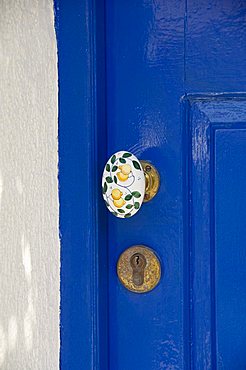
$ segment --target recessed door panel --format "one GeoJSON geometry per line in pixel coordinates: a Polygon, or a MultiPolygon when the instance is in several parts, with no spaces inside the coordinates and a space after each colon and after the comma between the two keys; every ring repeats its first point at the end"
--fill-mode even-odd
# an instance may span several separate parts
{"type": "Polygon", "coordinates": [[[215,278],[216,337],[217,349],[217,361],[218,368],[225,369],[233,369],[242,370],[246,368],[246,355],[245,351],[246,335],[245,329],[246,325],[246,235],[246,198],[245,194],[246,184],[246,123],[235,129],[233,127],[215,130],[215,176],[214,180],[215,204],[215,278]]]}
{"type": "Polygon", "coordinates": [[[191,98],[189,110],[190,122],[190,171],[191,207],[190,211],[191,223],[190,248],[191,259],[192,303],[192,319],[193,365],[195,369],[245,369],[246,365],[245,347],[246,303],[246,288],[245,284],[246,272],[246,241],[245,230],[246,226],[245,215],[246,199],[245,195],[246,179],[246,102],[245,98],[231,96],[227,98],[217,97],[212,99],[208,97],[191,98]]]}

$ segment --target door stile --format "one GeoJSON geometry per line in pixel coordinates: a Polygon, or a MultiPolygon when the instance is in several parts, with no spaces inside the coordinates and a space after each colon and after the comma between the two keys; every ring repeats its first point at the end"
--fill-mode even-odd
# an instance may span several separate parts
{"type": "Polygon", "coordinates": [[[81,369],[86,370],[99,369],[108,369],[108,350],[107,317],[108,313],[107,248],[107,221],[106,212],[100,198],[101,191],[100,176],[104,165],[106,145],[105,75],[104,38],[104,1],[83,0],[77,0],[73,2],[56,0],[54,4],[55,10],[55,24],[58,48],[59,100],[59,187],[60,211],[61,267],[61,335],[60,368],[65,369],[81,369]]]}

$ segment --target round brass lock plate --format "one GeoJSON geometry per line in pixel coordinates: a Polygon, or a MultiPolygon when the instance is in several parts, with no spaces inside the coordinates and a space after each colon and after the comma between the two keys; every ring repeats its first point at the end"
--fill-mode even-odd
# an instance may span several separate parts
{"type": "MultiPolygon", "coordinates": [[[[117,266],[117,271],[118,277],[121,283],[129,290],[133,292],[139,293],[143,293],[151,291],[159,283],[161,275],[161,266],[159,260],[153,251],[149,248],[145,246],[141,245],[137,245],[129,248],[122,253],[118,261],[117,266]],[[146,261],[142,265],[142,271],[140,265],[140,270],[134,270],[133,261],[135,258],[137,262],[142,260],[146,261]],[[142,281],[141,278],[141,273],[142,275],[142,281]],[[134,273],[136,274],[134,278],[134,273]],[[140,279],[137,278],[140,276],[140,279]]],[[[138,267],[136,264],[136,268],[138,267]]]]}

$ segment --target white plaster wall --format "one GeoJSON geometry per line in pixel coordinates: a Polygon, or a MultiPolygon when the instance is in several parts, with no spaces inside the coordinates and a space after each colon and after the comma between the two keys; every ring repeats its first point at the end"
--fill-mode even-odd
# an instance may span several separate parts
{"type": "Polygon", "coordinates": [[[59,261],[58,208],[57,162],[57,55],[54,25],[53,0],[0,0],[0,369],[17,370],[50,370],[59,368],[59,261]]]}

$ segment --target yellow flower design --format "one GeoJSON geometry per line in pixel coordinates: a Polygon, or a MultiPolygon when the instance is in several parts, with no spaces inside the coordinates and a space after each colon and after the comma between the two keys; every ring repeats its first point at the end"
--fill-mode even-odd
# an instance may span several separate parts
{"type": "Polygon", "coordinates": [[[114,200],[113,202],[115,206],[115,207],[119,208],[123,207],[126,202],[121,198],[118,200],[114,200]]]}
{"type": "Polygon", "coordinates": [[[112,190],[111,195],[113,199],[113,204],[114,202],[115,207],[119,208],[123,207],[126,202],[121,198],[123,194],[119,189],[116,188],[112,190]]]}
{"type": "Polygon", "coordinates": [[[125,164],[121,166],[119,166],[120,173],[119,171],[117,174],[117,176],[119,180],[123,182],[127,180],[128,179],[130,174],[132,170],[130,165],[129,164],[125,164]]]}
{"type": "Polygon", "coordinates": [[[123,193],[118,189],[116,188],[114,189],[113,189],[111,194],[113,199],[115,200],[119,200],[121,197],[123,193]]]}

